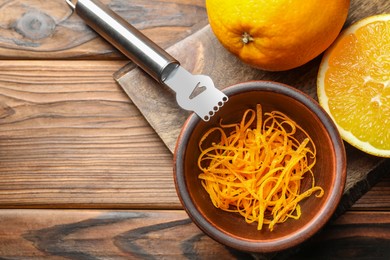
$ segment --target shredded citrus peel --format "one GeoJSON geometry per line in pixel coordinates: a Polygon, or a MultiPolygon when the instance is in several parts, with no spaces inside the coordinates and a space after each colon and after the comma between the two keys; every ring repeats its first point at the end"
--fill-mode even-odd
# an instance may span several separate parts
{"type": "Polygon", "coordinates": [[[264,224],[268,224],[269,230],[273,231],[275,224],[285,222],[288,218],[299,219],[302,213],[299,202],[317,192],[316,197],[323,197],[324,189],[316,185],[312,169],[316,161],[316,151],[314,143],[306,131],[283,113],[275,111],[264,114],[264,122],[261,104],[257,105],[256,110],[252,109],[246,110],[240,123],[226,124],[220,122],[220,126],[211,128],[204,134],[199,143],[201,153],[198,159],[198,166],[202,172],[197,176],[201,179],[202,185],[209,195],[214,206],[223,210],[238,213],[244,217],[247,223],[258,222],[257,229],[261,230],[264,224]],[[216,133],[221,137],[209,147],[203,147],[203,143],[212,133],[214,137],[216,133]],[[301,191],[301,181],[307,173],[311,179],[311,186],[305,191],[301,191]],[[305,135],[302,142],[295,137],[297,133],[305,135]]]}

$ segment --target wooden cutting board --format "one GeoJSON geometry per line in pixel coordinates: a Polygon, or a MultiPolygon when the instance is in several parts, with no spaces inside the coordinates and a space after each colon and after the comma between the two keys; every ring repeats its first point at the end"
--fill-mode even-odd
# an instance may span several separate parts
{"type": "MultiPolygon", "coordinates": [[[[211,28],[207,25],[199,31],[174,45],[167,50],[171,55],[181,62],[182,66],[194,74],[205,74],[210,76],[218,88],[222,89],[226,87],[237,83],[254,80],[271,80],[287,84],[303,91],[316,99],[316,78],[321,56],[299,68],[283,72],[268,72],[252,68],[244,64],[225,50],[212,33],[211,28]]],[[[189,113],[183,110],[177,105],[174,93],[167,88],[158,84],[142,71],[130,63],[115,74],[114,77],[170,150],[173,152],[180,130],[189,113]]],[[[345,191],[345,198],[342,208],[348,207],[370,188],[382,175],[390,170],[390,160],[367,155],[346,144],[347,154],[347,181],[345,191]]],[[[390,12],[390,1],[386,0],[370,1],[352,1],[349,15],[346,26],[367,16],[380,13],[390,12]]]]}

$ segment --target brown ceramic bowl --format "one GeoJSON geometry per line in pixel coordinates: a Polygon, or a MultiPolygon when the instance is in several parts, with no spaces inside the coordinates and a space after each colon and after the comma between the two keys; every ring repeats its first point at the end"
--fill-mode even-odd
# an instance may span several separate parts
{"type": "Polygon", "coordinates": [[[215,240],[225,245],[239,250],[253,252],[274,252],[297,246],[320,230],[333,214],[342,196],[346,177],[346,159],[343,143],[333,122],[315,100],[294,88],[276,82],[254,81],[233,86],[224,90],[230,99],[209,122],[204,122],[194,114],[190,116],[184,125],[178,140],[174,157],[174,175],[177,192],[183,206],[195,224],[208,235],[215,240]],[[321,198],[310,197],[301,202],[302,215],[299,220],[290,219],[281,224],[277,224],[272,232],[265,225],[260,232],[255,224],[248,224],[239,214],[226,212],[214,207],[208,195],[201,185],[198,175],[200,171],[197,166],[197,162],[200,152],[198,146],[199,140],[206,130],[218,124],[221,118],[226,122],[239,122],[244,111],[249,108],[254,108],[259,102],[262,106],[264,111],[277,110],[286,114],[304,128],[312,138],[317,148],[317,161],[313,170],[317,184],[323,188],[326,194],[321,198]]]}

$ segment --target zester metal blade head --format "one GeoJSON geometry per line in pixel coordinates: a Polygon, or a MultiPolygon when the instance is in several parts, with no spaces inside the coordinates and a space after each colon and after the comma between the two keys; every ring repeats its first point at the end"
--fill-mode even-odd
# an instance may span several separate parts
{"type": "Polygon", "coordinates": [[[211,78],[205,75],[193,75],[182,67],[178,66],[167,78],[164,82],[166,85],[176,92],[176,99],[178,103],[183,109],[193,111],[201,118],[205,121],[209,121],[212,116],[228,101],[228,97],[223,92],[216,88],[211,78]]]}

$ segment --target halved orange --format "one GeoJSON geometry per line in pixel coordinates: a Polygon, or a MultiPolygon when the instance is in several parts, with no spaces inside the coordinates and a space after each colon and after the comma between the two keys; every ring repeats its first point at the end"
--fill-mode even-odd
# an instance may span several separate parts
{"type": "Polygon", "coordinates": [[[329,49],[324,54],[319,70],[317,81],[317,91],[319,102],[330,115],[336,124],[344,140],[361,150],[370,154],[383,157],[390,157],[390,14],[383,14],[368,17],[355,23],[343,31],[329,49]]]}

